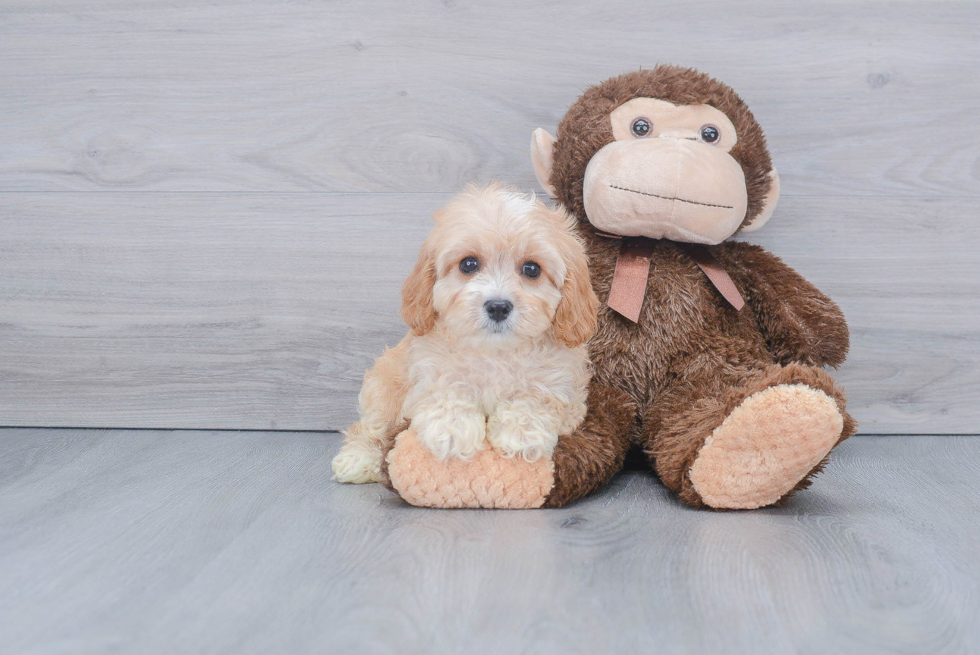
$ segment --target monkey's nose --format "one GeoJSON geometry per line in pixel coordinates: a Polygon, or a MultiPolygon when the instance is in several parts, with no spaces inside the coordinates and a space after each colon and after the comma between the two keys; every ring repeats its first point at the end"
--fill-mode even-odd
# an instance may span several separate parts
{"type": "Polygon", "coordinates": [[[484,308],[489,318],[495,322],[501,322],[505,320],[513,309],[513,305],[510,301],[499,299],[492,299],[485,302],[484,308]]]}

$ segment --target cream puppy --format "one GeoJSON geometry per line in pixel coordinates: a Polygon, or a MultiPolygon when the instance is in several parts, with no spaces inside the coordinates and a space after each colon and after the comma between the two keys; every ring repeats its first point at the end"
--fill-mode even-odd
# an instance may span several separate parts
{"type": "Polygon", "coordinates": [[[494,185],[487,188],[468,187],[435,216],[435,226],[424,243],[416,266],[404,284],[401,314],[411,331],[394,349],[387,350],[366,374],[360,396],[360,420],[345,431],[346,441],[333,462],[334,477],[342,482],[361,483],[378,481],[384,442],[393,429],[408,418],[421,443],[439,458],[469,458],[489,445],[507,457],[519,456],[529,461],[551,456],[559,435],[573,431],[585,416],[590,367],[584,344],[596,329],[597,298],[592,290],[584,248],[574,232],[574,220],[561,210],[552,210],[533,197],[494,185]]]}

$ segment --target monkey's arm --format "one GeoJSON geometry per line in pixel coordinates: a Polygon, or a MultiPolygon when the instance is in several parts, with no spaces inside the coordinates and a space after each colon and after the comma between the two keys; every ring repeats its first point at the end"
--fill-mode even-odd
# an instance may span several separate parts
{"type": "Polygon", "coordinates": [[[835,303],[779,258],[758,246],[739,242],[727,242],[714,250],[719,260],[736,282],[756,316],[769,348],[779,363],[801,362],[815,366],[829,365],[836,368],[844,361],[849,347],[849,332],[843,313],[835,303]]]}

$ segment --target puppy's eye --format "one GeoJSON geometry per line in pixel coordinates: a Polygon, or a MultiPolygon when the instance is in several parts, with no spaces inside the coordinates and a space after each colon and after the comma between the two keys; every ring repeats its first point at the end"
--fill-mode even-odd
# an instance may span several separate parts
{"type": "Polygon", "coordinates": [[[719,130],[714,126],[709,124],[701,127],[700,132],[701,139],[705,142],[711,144],[715,143],[719,140],[720,136],[719,130]]]}
{"type": "Polygon", "coordinates": [[[480,265],[479,260],[475,257],[470,256],[462,259],[459,265],[460,271],[465,274],[472,274],[479,270],[480,265]]]}
{"type": "Polygon", "coordinates": [[[540,265],[534,262],[529,261],[529,262],[524,263],[522,270],[523,275],[529,278],[533,279],[539,277],[541,273],[541,269],[540,265]]]}
{"type": "Polygon", "coordinates": [[[631,133],[638,138],[649,136],[652,130],[652,123],[646,118],[641,117],[634,120],[631,125],[631,133]]]}

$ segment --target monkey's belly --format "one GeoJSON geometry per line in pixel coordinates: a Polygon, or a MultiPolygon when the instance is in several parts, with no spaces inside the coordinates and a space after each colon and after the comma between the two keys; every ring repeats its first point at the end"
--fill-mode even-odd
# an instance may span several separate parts
{"type": "Polygon", "coordinates": [[[688,303],[684,300],[715,290],[682,288],[676,294],[680,299],[647,293],[639,323],[634,324],[605,307],[600,314],[599,330],[590,350],[597,382],[627,392],[643,412],[676,384],[702,386],[699,381],[731,384],[774,362],[750,309],[746,306],[740,314],[717,303],[688,303]]]}

